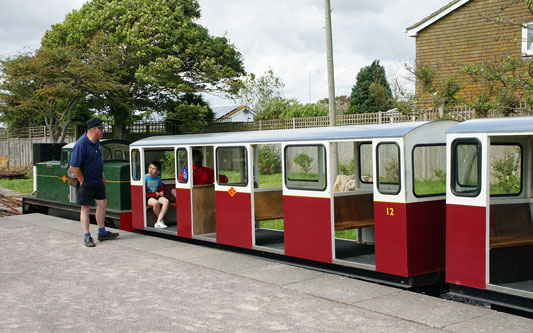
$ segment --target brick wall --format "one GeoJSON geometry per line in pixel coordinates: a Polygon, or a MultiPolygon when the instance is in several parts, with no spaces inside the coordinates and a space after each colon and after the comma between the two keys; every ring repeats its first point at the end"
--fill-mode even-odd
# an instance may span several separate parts
{"type": "MultiPolygon", "coordinates": [[[[521,27],[498,23],[486,19],[486,17],[494,19],[500,14],[504,20],[510,20],[516,22],[531,22],[533,18],[523,1],[495,0],[474,0],[466,4],[419,32],[416,38],[416,61],[418,65],[428,66],[436,72],[435,82],[439,84],[451,77],[455,77],[463,89],[459,95],[469,101],[487,88],[479,83],[474,82],[462,73],[462,68],[468,64],[482,64],[483,62],[501,59],[504,55],[521,56],[521,27]],[[502,11],[509,4],[513,5],[502,11]]],[[[416,86],[416,92],[421,101],[421,107],[432,107],[432,95],[422,92],[422,85],[417,81],[416,86]]],[[[523,69],[525,75],[528,69],[523,69]]]]}

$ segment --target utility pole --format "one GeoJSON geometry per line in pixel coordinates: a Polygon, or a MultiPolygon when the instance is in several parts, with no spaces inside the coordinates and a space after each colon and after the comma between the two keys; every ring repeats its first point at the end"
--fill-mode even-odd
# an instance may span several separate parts
{"type": "Polygon", "coordinates": [[[325,0],[325,24],[326,38],[327,60],[328,84],[329,115],[330,117],[330,126],[336,126],[336,112],[335,93],[334,74],[333,53],[332,40],[331,17],[330,0],[325,0]]]}
{"type": "MultiPolygon", "coordinates": [[[[330,0],[325,0],[325,24],[326,38],[327,60],[328,82],[329,117],[330,118],[329,122],[331,127],[336,126],[336,108],[335,93],[334,74],[333,53],[332,40],[331,17],[330,0]]],[[[336,181],[338,170],[338,148],[336,143],[331,143],[330,148],[330,167],[331,177],[330,181],[333,185],[336,181]]]]}

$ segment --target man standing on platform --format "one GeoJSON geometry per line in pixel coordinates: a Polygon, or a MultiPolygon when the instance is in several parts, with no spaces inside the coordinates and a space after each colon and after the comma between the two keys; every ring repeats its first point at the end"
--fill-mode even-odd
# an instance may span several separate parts
{"type": "Polygon", "coordinates": [[[99,118],[91,118],[87,123],[87,130],[85,134],[80,137],[73,148],[71,160],[70,164],[79,184],[76,190],[76,203],[81,204],[80,220],[84,234],[84,242],[86,247],[94,247],[95,244],[89,230],[90,221],[89,216],[91,203],[93,199],[96,201],[96,219],[98,227],[98,241],[110,240],[116,238],[119,234],[105,230],[105,223],[106,207],[107,203],[105,189],[106,180],[103,171],[103,157],[101,145],[99,140],[102,138],[104,130],[104,122],[99,118]]]}

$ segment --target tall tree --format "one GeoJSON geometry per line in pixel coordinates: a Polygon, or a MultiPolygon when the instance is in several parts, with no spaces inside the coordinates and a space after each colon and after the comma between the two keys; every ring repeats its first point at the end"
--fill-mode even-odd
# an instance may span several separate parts
{"type": "Polygon", "coordinates": [[[131,121],[133,112],[152,110],[165,111],[158,107],[165,105],[164,100],[174,100],[184,93],[214,91],[230,94],[234,93],[240,85],[238,79],[244,72],[241,55],[226,38],[211,36],[205,28],[195,22],[200,16],[200,8],[197,0],[176,0],[156,1],[134,0],[94,0],[86,3],[79,11],[74,11],[66,16],[64,22],[53,26],[44,36],[42,44],[47,47],[71,45],[82,45],[97,36],[101,45],[121,52],[120,66],[115,67],[113,73],[121,83],[127,85],[128,89],[120,96],[113,98],[106,94],[97,97],[103,110],[113,117],[118,128],[131,121]]]}
{"type": "Polygon", "coordinates": [[[266,110],[271,102],[277,100],[282,99],[282,90],[285,85],[280,78],[276,77],[272,69],[268,69],[263,75],[258,77],[252,73],[246,76],[242,83],[242,87],[240,88],[236,99],[242,104],[247,106],[258,114],[266,112],[271,114],[270,110],[266,110]]]}
{"type": "Polygon", "coordinates": [[[109,75],[102,63],[102,58],[95,52],[81,54],[76,47],[60,47],[50,48],[42,47],[33,54],[25,54],[1,61],[2,69],[0,90],[4,92],[0,96],[3,113],[2,118],[10,124],[17,124],[26,119],[28,115],[43,119],[49,131],[52,142],[63,141],[66,133],[66,128],[71,122],[74,108],[79,104],[87,102],[87,96],[97,96],[103,94],[114,96],[121,91],[122,86],[109,75]]]}
{"type": "Polygon", "coordinates": [[[356,78],[356,83],[352,89],[350,103],[351,109],[355,108],[357,113],[361,113],[383,111],[391,107],[392,93],[386,78],[384,67],[379,64],[379,60],[374,60],[370,66],[364,66],[359,72],[356,78]]]}

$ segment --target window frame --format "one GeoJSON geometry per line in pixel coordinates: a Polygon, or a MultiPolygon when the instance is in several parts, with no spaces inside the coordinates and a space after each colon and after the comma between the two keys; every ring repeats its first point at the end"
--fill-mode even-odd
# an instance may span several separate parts
{"type": "MultiPolygon", "coordinates": [[[[372,175],[372,181],[363,181],[362,178],[362,168],[361,147],[364,145],[369,145],[370,147],[370,152],[372,155],[372,142],[370,141],[365,141],[358,144],[358,163],[359,181],[363,184],[373,184],[374,175],[372,175]]],[[[372,161],[371,163],[371,170],[372,168],[372,161]]]]}
{"type": "Polygon", "coordinates": [[[248,150],[246,146],[217,146],[214,152],[215,158],[215,181],[217,185],[222,186],[248,187],[250,180],[250,176],[248,168],[249,162],[248,154],[248,150]],[[246,170],[246,183],[230,183],[228,178],[228,183],[219,183],[219,162],[218,153],[219,149],[233,149],[235,148],[240,148],[244,149],[245,155],[245,161],[244,170],[246,170]]]}
{"type": "Polygon", "coordinates": [[[396,195],[400,193],[402,188],[402,179],[401,156],[401,151],[400,146],[398,142],[392,141],[386,141],[380,142],[376,145],[376,177],[377,181],[376,185],[377,189],[380,194],[389,195],[396,195]],[[392,144],[396,146],[398,150],[398,178],[399,176],[398,183],[398,190],[394,192],[390,191],[383,191],[380,188],[380,183],[381,185],[379,171],[380,167],[379,154],[379,147],[386,144],[392,144]]]}
{"type": "Polygon", "coordinates": [[[451,152],[451,179],[451,190],[454,195],[458,197],[469,197],[473,198],[478,196],[481,192],[482,188],[482,144],[479,139],[474,137],[475,138],[464,138],[456,139],[452,141],[451,152]],[[458,174],[456,147],[461,144],[474,144],[478,148],[477,155],[477,162],[478,184],[475,191],[469,192],[456,192],[456,184],[464,186],[457,181],[458,174]]]}
{"type": "MultiPolygon", "coordinates": [[[[320,143],[312,144],[294,144],[286,145],[283,150],[283,162],[282,167],[284,171],[284,177],[283,181],[286,188],[291,190],[308,191],[312,191],[321,192],[325,191],[328,187],[327,178],[328,173],[327,164],[327,150],[325,145],[320,143]],[[323,149],[324,163],[324,174],[325,176],[323,188],[307,188],[295,187],[287,181],[305,181],[303,180],[290,180],[288,174],[289,174],[287,166],[287,149],[292,147],[319,147],[323,149]]],[[[304,180],[306,181],[319,183],[319,179],[315,180],[304,180]]]]}
{"type": "Polygon", "coordinates": [[[175,149],[175,179],[176,177],[178,183],[181,184],[188,184],[189,182],[190,177],[187,177],[187,180],[183,181],[181,181],[179,176],[180,172],[179,167],[179,155],[178,151],[182,150],[185,151],[186,157],[186,168],[188,168],[189,158],[187,149],[183,147],[179,147],[175,149]]]}
{"type": "Polygon", "coordinates": [[[522,27],[522,41],[521,46],[522,56],[525,57],[529,57],[533,56],[533,48],[528,50],[528,46],[529,42],[528,37],[530,30],[531,30],[533,34],[533,21],[532,21],[524,23],[525,26],[522,27]]]}
{"type": "MultiPolygon", "coordinates": [[[[488,188],[490,197],[517,197],[521,195],[523,191],[524,185],[523,187],[524,179],[524,165],[523,161],[524,155],[524,150],[522,144],[515,142],[497,142],[493,143],[490,143],[490,146],[516,146],[520,147],[520,190],[518,193],[508,194],[490,194],[491,188],[490,179],[489,181],[488,188]]],[[[488,166],[490,171],[492,171],[492,167],[491,163],[492,159],[492,154],[491,152],[490,161],[488,166]]]]}
{"type": "Polygon", "coordinates": [[[71,151],[70,151],[66,149],[61,151],[61,158],[60,163],[62,168],[68,168],[70,163],[71,151]],[[66,158],[65,156],[66,153],[66,158]]]}
{"type": "Polygon", "coordinates": [[[429,147],[434,146],[438,147],[440,146],[445,148],[444,152],[446,153],[446,143],[433,143],[431,144],[417,144],[413,147],[412,152],[412,187],[413,195],[417,198],[423,198],[428,197],[441,196],[446,195],[446,183],[444,188],[444,192],[440,193],[424,194],[416,194],[415,187],[415,152],[416,148],[421,147],[429,147]]]}
{"type": "Polygon", "coordinates": [[[141,162],[141,158],[140,149],[132,149],[131,151],[130,158],[131,164],[130,162],[131,168],[130,173],[131,171],[131,177],[133,181],[141,181],[142,177],[141,162]],[[135,159],[133,158],[135,153],[139,154],[138,155],[138,162],[137,167],[139,171],[139,173],[138,178],[135,178],[134,167],[135,169],[135,159]]]}

